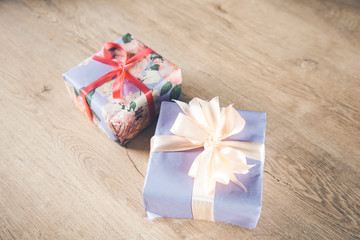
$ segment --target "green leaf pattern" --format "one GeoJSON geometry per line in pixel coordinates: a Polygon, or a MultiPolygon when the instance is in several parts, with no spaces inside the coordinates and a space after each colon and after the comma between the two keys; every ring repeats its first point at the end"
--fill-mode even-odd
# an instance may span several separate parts
{"type": "Polygon", "coordinates": [[[164,95],[169,92],[172,87],[172,86],[171,82],[166,82],[162,87],[160,92],[160,96],[164,95]]]}
{"type": "Polygon", "coordinates": [[[74,87],[73,89],[76,96],[80,96],[80,94],[74,87]]]}
{"type": "Polygon", "coordinates": [[[159,66],[161,65],[157,64],[154,64],[154,65],[150,67],[150,69],[155,71],[159,71],[159,66]]]}
{"type": "Polygon", "coordinates": [[[135,111],[136,105],[137,104],[133,101],[132,101],[129,106],[129,107],[128,111],[132,111],[131,110],[135,111]]]}
{"type": "Polygon", "coordinates": [[[175,85],[175,87],[171,90],[170,95],[170,100],[174,100],[172,99],[178,100],[180,98],[181,92],[181,84],[177,84],[179,85],[175,85]]]}
{"type": "Polygon", "coordinates": [[[124,35],[123,34],[122,39],[124,43],[128,43],[132,41],[130,40],[133,40],[133,38],[131,34],[128,33],[124,35]]]}
{"type": "Polygon", "coordinates": [[[157,59],[161,59],[159,60],[164,61],[162,56],[158,55],[151,55],[150,60],[153,61],[157,59]]]}
{"type": "Polygon", "coordinates": [[[89,106],[91,106],[92,96],[94,95],[95,91],[95,89],[91,91],[86,95],[86,99],[87,101],[89,106]]]}

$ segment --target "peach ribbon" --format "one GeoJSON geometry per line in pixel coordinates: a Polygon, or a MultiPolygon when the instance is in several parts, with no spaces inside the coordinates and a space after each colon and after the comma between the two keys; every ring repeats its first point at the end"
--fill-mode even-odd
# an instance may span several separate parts
{"type": "Polygon", "coordinates": [[[231,141],[223,140],[240,132],[245,127],[245,121],[232,105],[220,109],[218,96],[208,102],[195,97],[189,104],[179,101],[175,101],[181,108],[185,114],[179,113],[170,131],[173,135],[156,135],[151,138],[151,152],[164,152],[183,151],[203,147],[204,149],[195,159],[188,173],[189,176],[194,177],[194,181],[192,199],[192,210],[194,219],[200,219],[214,221],[214,217],[213,210],[216,182],[227,184],[232,181],[241,187],[246,191],[245,185],[238,181],[234,173],[246,174],[253,165],[247,165],[246,161],[246,157],[256,160],[264,161],[264,144],[254,142],[238,141],[231,141]]]}

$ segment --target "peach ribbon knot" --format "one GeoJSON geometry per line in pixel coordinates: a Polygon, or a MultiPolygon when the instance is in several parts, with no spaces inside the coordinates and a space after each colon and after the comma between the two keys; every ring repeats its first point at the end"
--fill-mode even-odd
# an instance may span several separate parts
{"type": "Polygon", "coordinates": [[[230,105],[225,108],[220,108],[218,96],[208,102],[195,97],[189,104],[179,101],[175,101],[181,108],[185,114],[179,113],[170,131],[173,135],[156,135],[151,140],[151,152],[161,152],[184,151],[203,147],[204,149],[195,159],[188,173],[188,175],[194,178],[194,182],[192,200],[192,210],[194,218],[213,221],[213,207],[216,183],[229,184],[230,180],[246,190],[245,186],[235,177],[234,173],[246,174],[253,165],[246,164],[246,157],[264,162],[264,144],[255,142],[237,141],[228,141],[227,138],[240,132],[245,126],[245,121],[237,111],[230,105]]]}

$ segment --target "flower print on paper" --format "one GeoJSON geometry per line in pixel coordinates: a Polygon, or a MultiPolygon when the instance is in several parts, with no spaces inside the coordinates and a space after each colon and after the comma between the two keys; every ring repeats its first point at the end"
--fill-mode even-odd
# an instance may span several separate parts
{"type": "Polygon", "coordinates": [[[158,82],[162,79],[161,78],[158,71],[147,69],[145,72],[144,79],[143,77],[143,82],[146,84],[153,84],[158,82]]]}
{"type": "MultiPolygon", "coordinates": [[[[146,97],[144,93],[140,91],[136,91],[138,92],[130,92],[125,98],[125,107],[128,109],[133,109],[136,111],[143,107],[143,110],[141,110],[142,116],[144,116],[148,114],[149,113],[148,109],[148,105],[146,97]]],[[[156,89],[152,88],[149,90],[151,90],[153,98],[154,104],[156,101],[160,95],[159,91],[156,89]]],[[[156,104],[155,105],[155,109],[157,107],[156,104]]],[[[156,109],[155,110],[155,112],[157,112],[156,109]]],[[[161,105],[159,104],[158,104],[159,106],[161,105]]]]}
{"type": "MultiPolygon", "coordinates": [[[[81,90],[77,91],[71,84],[66,81],[65,80],[65,84],[68,91],[71,99],[74,103],[77,108],[87,116],[86,110],[81,94],[80,95],[81,90]]],[[[92,120],[95,125],[98,125],[100,121],[99,117],[98,117],[94,111],[92,111],[93,115],[93,119],[92,120]]],[[[88,101],[91,105],[91,98],[94,93],[94,91],[91,91],[87,96],[88,101]]]]}
{"type": "Polygon", "coordinates": [[[119,138],[118,142],[122,145],[126,144],[126,142],[133,138],[136,135],[147,125],[149,121],[148,117],[144,118],[144,113],[143,106],[137,108],[135,102],[131,102],[131,104],[127,107],[122,104],[118,104],[108,103],[102,107],[103,114],[106,124],[115,135],[119,138]]]}
{"type": "Polygon", "coordinates": [[[154,65],[157,64],[163,63],[161,62],[163,61],[161,56],[157,57],[155,57],[157,56],[153,57],[153,61],[154,65]]]}
{"type": "Polygon", "coordinates": [[[103,97],[107,96],[112,95],[112,87],[115,80],[111,80],[103,84],[95,89],[96,91],[97,92],[103,97]]]}
{"type": "Polygon", "coordinates": [[[127,55],[127,57],[130,58],[138,53],[142,50],[145,49],[145,46],[140,42],[135,39],[134,40],[130,34],[127,34],[122,37],[124,44],[122,44],[122,48],[126,51],[119,49],[114,50],[115,58],[121,61],[124,61],[125,59],[126,53],[127,55]]]}
{"type": "Polygon", "coordinates": [[[129,73],[133,75],[135,77],[139,79],[142,79],[142,76],[139,74],[143,71],[144,71],[149,64],[150,63],[150,59],[149,55],[147,56],[138,62],[132,67],[129,69],[129,73]]]}
{"type": "Polygon", "coordinates": [[[159,91],[157,89],[153,89],[155,90],[152,90],[152,93],[154,101],[155,102],[160,95],[159,91]]]}
{"type": "Polygon", "coordinates": [[[86,114],[85,106],[83,102],[82,98],[80,94],[71,84],[66,81],[65,80],[65,84],[68,91],[71,99],[74,103],[77,108],[82,112],[85,114],[86,114]]]}
{"type": "Polygon", "coordinates": [[[143,107],[142,108],[146,101],[144,94],[139,91],[137,92],[130,92],[125,98],[124,104],[120,103],[117,103],[112,100],[112,94],[108,95],[109,103],[102,107],[102,111],[106,124],[110,129],[119,139],[119,144],[123,145],[129,140],[135,136],[141,129],[139,131],[139,125],[144,114],[143,107]]]}
{"type": "Polygon", "coordinates": [[[122,62],[125,62],[125,60],[127,56],[127,55],[126,51],[125,51],[121,49],[115,49],[113,55],[114,53],[114,57],[118,60],[122,62]]]}
{"type": "Polygon", "coordinates": [[[176,85],[181,83],[182,82],[181,71],[177,66],[173,64],[168,61],[163,61],[165,62],[160,63],[158,68],[160,76],[166,80],[166,81],[171,82],[171,83],[176,85]]]}
{"type": "Polygon", "coordinates": [[[123,36],[122,37],[123,42],[124,44],[122,46],[125,50],[128,53],[129,57],[136,54],[145,48],[145,46],[140,42],[133,38],[131,34],[128,33],[123,36]]]}
{"type": "Polygon", "coordinates": [[[113,99],[113,95],[111,94],[109,94],[107,98],[109,103],[112,103],[123,104],[125,105],[121,108],[123,109],[125,108],[130,109],[130,107],[134,109],[134,110],[141,106],[145,105],[147,101],[145,95],[140,91],[136,91],[138,92],[130,92],[125,96],[124,97],[124,101],[120,101],[119,99],[113,99]],[[135,108],[133,107],[136,106],[135,108]]]}
{"type": "Polygon", "coordinates": [[[82,97],[79,95],[77,96],[76,96],[74,100],[73,100],[75,104],[76,107],[82,111],[80,112],[84,112],[82,113],[86,114],[86,109],[84,104],[83,101],[82,97]]]}
{"type": "MultiPolygon", "coordinates": [[[[140,91],[135,92],[130,92],[125,98],[125,104],[117,103],[110,102],[102,107],[102,113],[104,117],[106,124],[110,129],[119,139],[117,142],[123,145],[128,141],[134,137],[143,129],[150,123],[150,120],[147,101],[145,95],[140,91]]],[[[160,94],[158,90],[152,88],[154,103],[160,94]]],[[[160,104],[155,104],[155,109],[159,110],[160,104]]],[[[113,97],[110,95],[109,100],[113,97]]]]}
{"type": "Polygon", "coordinates": [[[134,110],[137,109],[136,107],[139,107],[144,105],[146,101],[146,97],[145,96],[141,91],[136,91],[138,92],[128,92],[130,93],[126,96],[125,97],[125,104],[126,106],[130,106],[132,102],[137,104],[136,105],[136,106],[134,110]]]}
{"type": "Polygon", "coordinates": [[[66,88],[70,96],[71,100],[75,101],[74,100],[76,97],[75,90],[73,86],[67,81],[64,81],[66,88]]]}
{"type": "Polygon", "coordinates": [[[122,109],[122,105],[118,104],[108,103],[108,104],[102,107],[104,119],[106,124],[110,129],[113,133],[119,137],[120,143],[124,142],[124,141],[127,137],[136,127],[136,120],[135,111],[131,110],[129,111],[125,109],[122,109]]]}
{"type": "Polygon", "coordinates": [[[155,111],[156,113],[160,112],[160,108],[161,102],[157,101],[160,95],[160,93],[157,89],[153,89],[152,91],[153,99],[155,104],[154,105],[155,111]]]}
{"type": "Polygon", "coordinates": [[[134,39],[132,40],[131,41],[131,42],[123,44],[122,46],[129,55],[129,53],[133,55],[135,55],[136,54],[145,48],[145,46],[143,45],[138,41],[134,39]]]}

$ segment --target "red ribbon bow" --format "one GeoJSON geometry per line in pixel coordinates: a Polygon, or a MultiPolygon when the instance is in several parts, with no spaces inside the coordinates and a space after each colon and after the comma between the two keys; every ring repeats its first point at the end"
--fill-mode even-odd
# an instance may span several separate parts
{"type": "Polygon", "coordinates": [[[142,82],[128,72],[127,68],[128,69],[135,65],[138,61],[145,57],[149,54],[153,52],[153,50],[149,48],[146,48],[140,51],[140,52],[129,59],[127,59],[127,55],[125,50],[119,44],[111,42],[107,42],[102,45],[102,49],[99,53],[101,55],[95,55],[91,58],[102,63],[112,66],[114,70],[109,72],[82,89],[81,93],[87,115],[92,121],[92,112],[88,103],[86,99],[86,95],[93,90],[98,87],[114,78],[116,76],[112,89],[113,99],[119,99],[124,103],[123,92],[123,87],[125,79],[135,85],[139,89],[143,92],[147,100],[149,113],[152,120],[155,117],[154,102],[151,90],[142,82]],[[125,52],[124,61],[120,61],[114,57],[107,49],[120,49],[125,52]]]}

